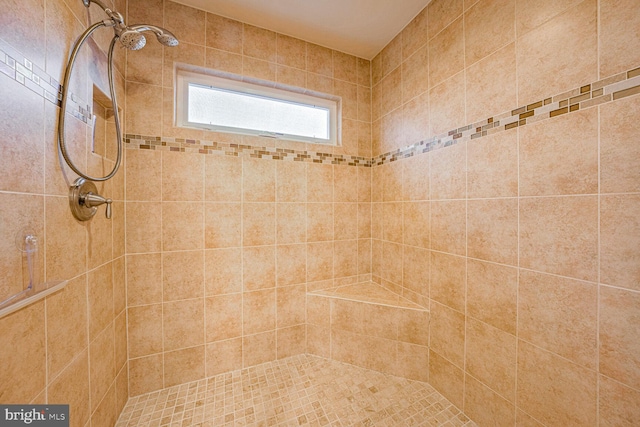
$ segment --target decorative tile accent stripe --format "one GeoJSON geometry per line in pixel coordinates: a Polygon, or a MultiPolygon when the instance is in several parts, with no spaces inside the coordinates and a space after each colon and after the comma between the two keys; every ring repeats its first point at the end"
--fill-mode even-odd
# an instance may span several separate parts
{"type": "MultiPolygon", "coordinates": [[[[60,83],[0,38],[0,72],[19,83],[56,106],[60,107],[62,96],[61,92],[62,88],[60,83]]],[[[67,104],[67,112],[85,123],[89,123],[92,115],[92,107],[71,92],[67,104]]]]}
{"type": "MultiPolygon", "coordinates": [[[[545,99],[430,138],[372,158],[307,151],[224,143],[188,139],[125,134],[126,149],[146,149],[268,159],[366,167],[378,166],[401,159],[483,137],[507,130],[610,102],[630,96],[640,94],[640,67],[615,75],[545,99]]],[[[61,84],[0,38],[0,72],[57,106],[61,105],[61,84]]],[[[85,123],[90,123],[92,114],[92,106],[70,93],[68,101],[68,112],[85,123]]]]}
{"type": "Polygon", "coordinates": [[[125,148],[130,149],[143,149],[163,151],[173,151],[217,155],[226,155],[238,157],[255,158],[327,164],[367,167],[371,167],[371,159],[363,157],[334,154],[320,152],[304,151],[267,147],[260,147],[247,145],[223,143],[190,139],[146,136],[126,134],[125,139],[125,148]]]}
{"type": "Polygon", "coordinates": [[[372,158],[372,166],[378,166],[408,157],[491,135],[507,130],[544,120],[564,114],[570,113],[640,93],[640,67],[572,90],[504,113],[470,125],[464,126],[405,147],[372,158]]]}

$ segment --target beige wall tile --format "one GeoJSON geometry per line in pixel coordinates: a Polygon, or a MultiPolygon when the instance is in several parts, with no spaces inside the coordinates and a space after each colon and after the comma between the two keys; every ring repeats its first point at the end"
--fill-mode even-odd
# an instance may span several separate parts
{"type": "Polygon", "coordinates": [[[205,203],[205,248],[218,248],[237,247],[241,246],[242,236],[242,207],[240,203],[205,203]]]}
{"type": "Polygon", "coordinates": [[[637,120],[637,112],[640,107],[640,98],[632,97],[600,107],[600,191],[604,193],[619,192],[640,192],[640,173],[634,160],[640,156],[640,149],[637,144],[627,144],[622,141],[634,141],[640,129],[640,125],[637,120]]]}
{"type": "Polygon", "coordinates": [[[130,359],[129,364],[129,392],[131,397],[139,395],[163,388],[163,358],[162,353],[150,356],[136,359],[130,359]]]}
{"type": "Polygon", "coordinates": [[[302,163],[292,162],[276,162],[277,198],[277,202],[305,202],[307,194],[306,177],[306,165],[302,163]]]}
{"type": "Polygon", "coordinates": [[[0,327],[0,333],[6,343],[22,343],[10,352],[4,351],[0,354],[0,361],[5,368],[0,373],[0,382],[4,385],[0,391],[0,399],[5,402],[29,402],[45,387],[46,379],[46,353],[45,330],[44,302],[40,301],[1,320],[0,327]]]}
{"type": "Polygon", "coordinates": [[[88,299],[89,341],[91,341],[105,328],[109,325],[113,318],[113,285],[112,264],[105,264],[99,268],[88,273],[88,299]]]}
{"type": "Polygon", "coordinates": [[[301,243],[306,242],[306,204],[302,203],[278,203],[276,207],[277,222],[276,239],[278,244],[301,243]]]}
{"type": "Polygon", "coordinates": [[[403,122],[406,144],[410,145],[426,139],[430,135],[429,116],[429,92],[425,92],[406,103],[403,105],[403,122]]]}
{"type": "Polygon", "coordinates": [[[308,43],[306,44],[307,54],[307,71],[333,78],[333,61],[332,52],[330,49],[314,44],[308,43]]]}
{"type": "Polygon", "coordinates": [[[176,3],[170,2],[164,4],[164,27],[171,31],[182,43],[190,43],[200,45],[205,45],[205,38],[206,34],[205,30],[206,12],[201,10],[176,3]]]}
{"type": "Polygon", "coordinates": [[[242,336],[242,294],[238,293],[237,294],[221,295],[205,299],[205,311],[206,321],[205,325],[206,331],[206,342],[218,341],[225,340],[242,336]]]}
{"type": "Polygon", "coordinates": [[[357,84],[367,87],[371,87],[371,61],[361,58],[356,58],[357,78],[357,84]]]}
{"type": "MultiPolygon", "coordinates": [[[[464,69],[464,24],[461,16],[448,26],[429,41],[429,87],[433,88],[464,69]]],[[[430,29],[433,28],[430,24],[430,29]]],[[[457,2],[462,3],[458,0],[457,2]]]]}
{"type": "Polygon", "coordinates": [[[305,353],[306,343],[306,330],[304,324],[277,330],[277,358],[279,359],[293,356],[305,353]]]}
{"type": "Polygon", "coordinates": [[[161,201],[161,186],[157,185],[149,185],[149,182],[159,182],[161,178],[161,153],[154,150],[125,150],[126,162],[126,192],[127,200],[148,201],[161,201]]]}
{"type": "Polygon", "coordinates": [[[264,290],[244,293],[243,300],[243,334],[248,335],[267,331],[274,330],[276,325],[276,296],[275,289],[264,290]]]}
{"type": "MultiPolygon", "coordinates": [[[[465,74],[466,104],[467,121],[471,123],[486,119],[491,116],[511,110],[517,103],[516,70],[516,56],[515,43],[510,43],[469,66],[467,61],[468,68],[465,74]]],[[[474,10],[481,5],[484,1],[474,6],[474,10]]]]}
{"type": "Polygon", "coordinates": [[[556,195],[565,194],[593,194],[598,192],[598,115],[594,108],[523,127],[519,134],[519,148],[520,194],[524,196],[556,195]],[[539,144],[542,139],[545,144],[539,144]]]}
{"type": "Polygon", "coordinates": [[[326,241],[333,240],[334,236],[334,221],[333,204],[329,203],[307,203],[307,242],[326,241]]]}
{"type": "Polygon", "coordinates": [[[277,288],[276,292],[277,304],[277,328],[284,328],[299,325],[304,325],[306,317],[305,311],[306,297],[306,285],[298,285],[282,287],[277,288]]]}
{"type": "Polygon", "coordinates": [[[307,345],[306,349],[307,353],[327,358],[331,357],[331,331],[329,326],[322,326],[307,324],[307,345]]]}
{"type": "Polygon", "coordinates": [[[47,326],[47,354],[49,375],[53,378],[74,358],[88,346],[87,327],[87,288],[86,275],[83,275],[69,282],[65,289],[50,296],[47,300],[46,322],[47,326]]]}
{"type": "Polygon", "coordinates": [[[45,8],[43,0],[30,0],[26,2],[17,2],[11,4],[12,8],[8,9],[2,22],[2,30],[0,37],[24,54],[41,67],[43,68],[45,63],[45,8]]]}
{"type": "Polygon", "coordinates": [[[403,200],[429,200],[430,196],[429,178],[430,168],[429,170],[430,158],[430,154],[425,154],[416,156],[403,160],[403,182],[403,200]]]}
{"type": "Polygon", "coordinates": [[[430,252],[430,288],[429,296],[440,303],[461,312],[465,312],[466,278],[466,258],[438,252],[430,252]]]}
{"type": "Polygon", "coordinates": [[[412,55],[417,49],[427,44],[429,36],[428,29],[429,22],[428,21],[428,7],[426,7],[408,23],[402,32],[402,49],[403,59],[405,59],[412,55]]]}
{"type": "Polygon", "coordinates": [[[225,72],[236,74],[242,74],[242,55],[217,49],[207,48],[205,54],[205,67],[225,72]]]}
{"type": "Polygon", "coordinates": [[[89,402],[89,379],[88,360],[87,353],[83,352],[68,366],[60,374],[52,383],[48,385],[47,393],[48,397],[48,403],[53,404],[69,404],[70,413],[74,414],[70,420],[70,426],[83,426],[88,422],[90,413],[89,402]]]}
{"type": "MultiPolygon", "coordinates": [[[[368,223],[370,226],[370,212],[362,211],[362,217],[359,217],[359,205],[356,203],[334,203],[334,232],[335,238],[342,240],[353,239],[360,237],[366,237],[366,227],[368,223]],[[366,216],[367,212],[369,216],[366,216]]],[[[370,205],[367,204],[362,204],[363,210],[370,205]]]]}
{"type": "Polygon", "coordinates": [[[434,351],[429,351],[429,380],[430,384],[450,401],[458,407],[463,407],[464,391],[464,372],[434,351]]]}
{"type": "Polygon", "coordinates": [[[402,36],[403,35],[399,34],[393,39],[385,46],[381,52],[381,65],[382,77],[385,77],[399,66],[401,65],[402,59],[402,36]]]}
{"type": "Polygon", "coordinates": [[[167,251],[204,249],[204,203],[200,202],[162,202],[162,213],[163,217],[162,226],[162,250],[167,251]]]}
{"type": "Polygon", "coordinates": [[[205,319],[204,306],[204,302],[202,298],[197,299],[169,302],[163,304],[163,342],[165,352],[203,344],[205,336],[204,329],[205,319]]]}
{"type": "Polygon", "coordinates": [[[518,135],[516,130],[510,130],[478,139],[467,144],[467,185],[468,197],[473,198],[504,197],[518,196],[518,135]]]}
{"type": "Polygon", "coordinates": [[[239,292],[242,290],[242,253],[240,248],[229,248],[227,249],[219,249],[205,251],[205,295],[209,296],[239,292]]]}
{"type": "Polygon", "coordinates": [[[475,318],[511,334],[516,335],[518,272],[516,268],[474,260],[467,260],[467,314],[475,318]]]}
{"type": "Polygon", "coordinates": [[[430,272],[429,251],[426,249],[405,245],[403,256],[403,279],[402,283],[404,288],[411,291],[429,298],[430,290],[430,278],[429,276],[430,272]]]}
{"type": "Polygon", "coordinates": [[[306,245],[302,244],[296,244],[294,245],[278,245],[276,250],[277,270],[277,286],[285,286],[295,284],[300,284],[306,282],[306,245]]]}
{"type": "Polygon", "coordinates": [[[243,201],[248,202],[275,202],[275,162],[272,162],[260,159],[243,159],[243,201]]]}
{"type": "Polygon", "coordinates": [[[517,265],[518,259],[518,199],[492,199],[490,200],[477,200],[469,201],[467,207],[467,253],[469,257],[511,265],[517,265]]]}
{"type": "Polygon", "coordinates": [[[462,369],[464,365],[465,335],[465,318],[464,314],[432,301],[430,308],[430,349],[442,356],[462,369]]]}
{"type": "Polygon", "coordinates": [[[498,49],[515,40],[515,29],[513,24],[515,17],[515,6],[516,0],[505,1],[491,0],[481,0],[465,11],[464,19],[465,63],[468,66],[494,52],[498,49]]]}
{"type": "Polygon", "coordinates": [[[225,51],[242,54],[243,23],[236,21],[213,14],[206,13],[206,46],[225,51]]]}
{"type": "Polygon", "coordinates": [[[274,246],[263,246],[261,247],[246,247],[242,249],[243,269],[243,273],[244,291],[250,291],[275,287],[276,283],[275,279],[276,259],[276,251],[274,246]]]}
{"type": "Polygon", "coordinates": [[[102,400],[100,401],[91,418],[91,425],[98,427],[107,427],[115,424],[118,417],[116,411],[116,403],[115,384],[110,387],[102,400]]]}
{"type": "Polygon", "coordinates": [[[346,81],[352,83],[357,83],[357,72],[356,57],[339,51],[333,51],[333,77],[336,79],[346,81]]]}
{"type": "Polygon", "coordinates": [[[514,405],[500,396],[470,375],[466,375],[465,379],[464,400],[464,410],[466,415],[481,425],[506,426],[513,426],[515,423],[515,414],[514,405]]]}
{"type": "Polygon", "coordinates": [[[420,48],[411,56],[402,63],[402,100],[405,102],[427,91],[429,87],[428,73],[429,67],[429,63],[428,50],[426,45],[420,48]]]}
{"type": "Polygon", "coordinates": [[[254,335],[245,335],[243,338],[243,367],[252,366],[274,360],[276,360],[276,330],[254,335]]]}
{"type": "Polygon", "coordinates": [[[429,104],[430,117],[429,121],[432,135],[438,135],[449,131],[465,124],[465,96],[462,88],[464,85],[464,73],[460,72],[447,79],[437,86],[432,87],[429,93],[429,104]]]}
{"type": "Polygon", "coordinates": [[[468,318],[466,326],[466,345],[465,368],[468,373],[496,392],[503,398],[511,403],[515,402],[516,378],[516,337],[484,323],[468,318]]]}
{"type": "Polygon", "coordinates": [[[247,203],[243,205],[243,246],[271,245],[275,243],[275,203],[247,203]]]}
{"type": "Polygon", "coordinates": [[[429,372],[429,352],[428,347],[420,346],[402,342],[398,343],[398,361],[396,374],[402,377],[418,381],[427,381],[429,372]]]}
{"type": "Polygon", "coordinates": [[[441,31],[459,16],[463,13],[463,0],[437,0],[436,1],[430,2],[428,8],[429,39],[433,37],[441,31]]]}
{"type": "Polygon", "coordinates": [[[127,102],[138,107],[128,112],[125,119],[125,127],[128,133],[135,134],[152,136],[161,134],[162,120],[162,88],[159,86],[127,82],[126,88],[127,94],[127,102]]]}
{"type": "Polygon", "coordinates": [[[238,338],[229,340],[210,343],[206,345],[206,373],[207,377],[235,370],[242,369],[243,352],[242,349],[242,338],[238,338]]]}
{"type": "Polygon", "coordinates": [[[306,43],[301,40],[281,34],[277,34],[277,62],[280,64],[299,69],[304,70],[306,69],[306,43]]]}
{"type": "Polygon", "coordinates": [[[242,159],[228,156],[206,156],[205,163],[205,201],[228,202],[236,202],[241,200],[242,194],[242,159]]]}
{"type": "Polygon", "coordinates": [[[163,65],[163,48],[161,44],[151,42],[145,45],[145,48],[127,55],[126,77],[127,81],[152,85],[161,86],[163,82],[163,72],[154,72],[150,73],[149,70],[164,70],[163,65]]]}
{"type": "Polygon", "coordinates": [[[627,387],[602,375],[599,378],[599,425],[604,426],[632,426],[640,416],[640,393],[636,390],[627,387]]]}
{"type": "Polygon", "coordinates": [[[588,368],[594,369],[596,364],[597,308],[597,288],[594,284],[521,270],[518,299],[518,337],[542,347],[588,368]]]}
{"type": "Polygon", "coordinates": [[[183,252],[163,252],[162,257],[163,268],[162,273],[163,297],[164,302],[193,298],[202,298],[204,290],[204,255],[203,251],[187,251],[183,252]]]}
{"type": "Polygon", "coordinates": [[[551,0],[540,0],[535,2],[531,2],[526,0],[516,0],[516,31],[519,38],[527,32],[538,27],[564,11],[577,5],[582,0],[571,0],[563,2],[558,2],[551,0]]]}
{"type": "Polygon", "coordinates": [[[242,41],[243,45],[243,53],[244,55],[260,59],[271,62],[276,62],[276,33],[265,29],[246,24],[243,24],[244,28],[244,32],[242,41]]]}
{"type": "Polygon", "coordinates": [[[599,3],[599,7],[600,77],[605,77],[637,67],[640,60],[640,44],[637,30],[640,25],[640,11],[638,3],[630,0],[619,2],[608,0],[599,3]]]}
{"type": "Polygon", "coordinates": [[[520,266],[544,272],[558,274],[575,278],[594,281],[597,276],[597,198],[584,196],[586,197],[535,198],[521,198],[520,203],[520,266]]]}
{"type": "Polygon", "coordinates": [[[204,156],[198,154],[169,152],[164,152],[162,158],[162,195],[163,201],[199,201],[203,200],[204,174],[204,156]]]}
{"type": "Polygon", "coordinates": [[[333,242],[320,242],[316,243],[311,243],[307,244],[307,282],[320,281],[329,279],[333,279],[333,242]]]}
{"type": "Polygon", "coordinates": [[[380,110],[381,116],[383,116],[391,112],[402,105],[403,87],[402,70],[401,68],[397,68],[385,77],[380,84],[381,86],[380,110]]]}
{"type": "Polygon", "coordinates": [[[114,341],[113,328],[107,328],[101,332],[89,346],[89,361],[91,368],[89,373],[90,391],[90,400],[93,412],[97,409],[98,405],[103,399],[107,393],[115,378],[114,341]]]}
{"type": "Polygon", "coordinates": [[[404,342],[424,346],[428,346],[429,336],[429,322],[430,316],[428,311],[424,310],[416,310],[405,309],[399,310],[398,319],[398,340],[404,342]]]}
{"type": "Polygon", "coordinates": [[[568,361],[522,341],[518,341],[518,367],[517,406],[546,424],[557,425],[592,425],[596,423],[596,372],[585,369],[568,361]]]}
{"type": "MultiPolygon", "coordinates": [[[[162,323],[162,304],[156,304],[138,307],[133,307],[128,309],[128,338],[129,356],[131,360],[140,357],[158,353],[163,351],[163,333],[161,328],[159,327],[162,323]]],[[[132,383],[132,389],[137,388],[132,383]]],[[[132,363],[131,367],[133,370],[134,366],[132,363]]]]}
{"type": "Polygon", "coordinates": [[[601,197],[600,218],[600,281],[607,284],[636,290],[640,290],[640,272],[638,258],[638,243],[640,235],[640,224],[638,220],[638,214],[640,210],[640,198],[635,195],[622,195],[601,197]]]}
{"type": "Polygon", "coordinates": [[[136,253],[157,252],[161,250],[161,235],[162,213],[161,209],[157,209],[157,203],[147,202],[128,202],[125,207],[125,214],[127,219],[125,227],[126,229],[126,243],[125,247],[127,253],[136,253]]]}
{"type": "Polygon", "coordinates": [[[194,347],[165,353],[164,358],[164,369],[165,387],[169,387],[203,378],[205,374],[205,346],[194,347]]]}
{"type": "Polygon", "coordinates": [[[390,241],[398,243],[402,243],[403,237],[403,202],[394,203],[382,203],[382,235],[384,240],[390,241]]]}
{"type": "Polygon", "coordinates": [[[47,226],[45,236],[45,265],[47,276],[54,280],[63,280],[77,276],[87,270],[86,257],[86,229],[84,225],[76,221],[69,213],[68,198],[45,197],[45,219],[47,226]]]}
{"type": "Polygon", "coordinates": [[[518,101],[521,106],[541,100],[549,95],[572,89],[597,79],[597,24],[596,1],[586,0],[557,16],[539,27],[519,37],[517,50],[518,84],[518,101]]]}
{"type": "MultiPolygon", "coordinates": [[[[44,135],[44,121],[42,103],[42,99],[20,84],[12,82],[1,86],[0,91],[1,98],[12,102],[3,102],[0,106],[0,113],[4,119],[0,127],[0,131],[4,135],[1,153],[4,160],[0,166],[1,177],[0,182],[0,189],[10,191],[40,193],[44,191],[43,185],[44,135]]],[[[70,132],[71,126],[68,127],[67,143],[70,148],[74,146],[75,140],[70,132]]],[[[81,154],[84,154],[84,140],[81,145],[77,145],[81,150],[81,154]]],[[[66,123],[76,120],[67,115],[66,123]]]]}
{"type": "Polygon", "coordinates": [[[458,255],[465,255],[466,251],[466,201],[439,201],[437,202],[431,202],[431,249],[458,255]]]}
{"type": "Polygon", "coordinates": [[[639,344],[638,335],[638,310],[640,306],[640,297],[636,292],[600,286],[600,314],[599,337],[600,346],[599,353],[599,371],[605,375],[637,389],[640,388],[640,374],[637,368],[640,361],[638,348],[639,344]]]}
{"type": "Polygon", "coordinates": [[[163,297],[162,278],[162,259],[160,253],[150,254],[129,255],[126,257],[127,273],[127,304],[131,307],[135,306],[162,302],[163,297]]]}

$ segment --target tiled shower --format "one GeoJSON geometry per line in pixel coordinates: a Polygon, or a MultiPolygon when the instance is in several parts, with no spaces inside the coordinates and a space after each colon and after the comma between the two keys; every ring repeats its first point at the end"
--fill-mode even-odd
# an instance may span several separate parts
{"type": "MultiPolygon", "coordinates": [[[[76,222],[69,211],[68,186],[76,176],[60,163],[57,151],[57,93],[71,45],[88,24],[104,18],[96,6],[86,9],[79,0],[0,0],[0,131],[0,301],[23,288],[24,256],[16,246],[16,234],[27,227],[38,237],[37,273],[42,281],[69,280],[65,289],[0,320],[0,403],[70,403],[73,426],[113,426],[130,399],[241,370],[261,369],[262,364],[306,365],[304,354],[429,384],[478,425],[567,426],[633,426],[640,417],[640,144],[640,32],[640,10],[636,0],[531,1],[517,0],[433,0],[374,59],[364,59],[166,0],[114,0],[112,6],[133,22],[146,22],[170,29],[181,41],[174,49],[150,42],[139,52],[116,51],[116,80],[125,131],[125,161],[116,178],[98,185],[100,193],[113,199],[113,219],[105,219],[103,207],[89,223],[76,222]],[[190,70],[212,69],[265,85],[332,94],[342,98],[342,145],[333,147],[173,127],[175,67],[190,70]]],[[[115,156],[104,66],[109,38],[98,36],[80,57],[71,86],[76,118],[69,118],[67,133],[74,159],[93,174],[104,174],[113,168],[115,156]],[[91,148],[87,114],[100,111],[101,145],[91,148]]]]}

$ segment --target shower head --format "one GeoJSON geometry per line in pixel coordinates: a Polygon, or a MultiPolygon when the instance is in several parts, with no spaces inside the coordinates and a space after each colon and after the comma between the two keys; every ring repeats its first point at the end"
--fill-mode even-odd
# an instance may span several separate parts
{"type": "Polygon", "coordinates": [[[162,44],[170,47],[177,46],[179,43],[178,39],[169,31],[163,28],[151,25],[143,24],[141,25],[134,25],[127,27],[127,30],[136,31],[136,32],[151,31],[155,34],[158,41],[162,44]]]}
{"type": "Polygon", "coordinates": [[[139,50],[143,48],[146,44],[146,39],[144,35],[140,32],[127,28],[121,32],[119,37],[120,41],[125,48],[132,50],[139,50]]]}

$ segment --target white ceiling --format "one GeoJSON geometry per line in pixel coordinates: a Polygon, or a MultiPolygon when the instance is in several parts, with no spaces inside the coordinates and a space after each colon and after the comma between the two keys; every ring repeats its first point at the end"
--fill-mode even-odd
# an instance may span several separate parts
{"type": "Polygon", "coordinates": [[[203,10],[291,36],[370,60],[407,25],[431,0],[249,0],[172,0],[177,2],[203,10]]]}

